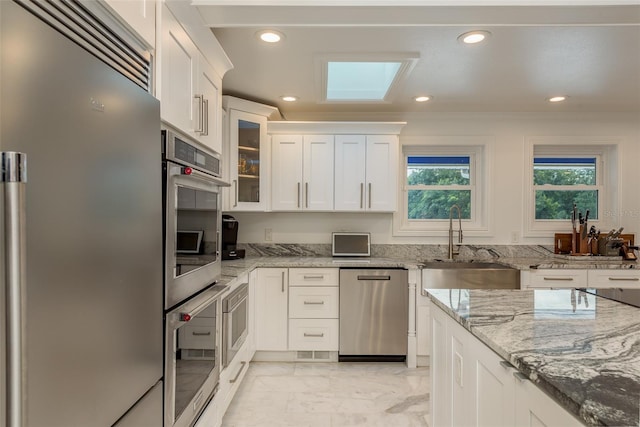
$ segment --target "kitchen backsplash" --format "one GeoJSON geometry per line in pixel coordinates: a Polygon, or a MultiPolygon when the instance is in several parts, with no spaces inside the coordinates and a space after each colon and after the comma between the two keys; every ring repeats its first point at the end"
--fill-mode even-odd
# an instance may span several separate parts
{"type": "MultiPolygon", "coordinates": [[[[524,258],[554,257],[553,246],[533,245],[461,245],[459,254],[455,258],[472,259],[524,258]]],[[[246,256],[276,256],[281,257],[308,256],[331,257],[331,244],[278,244],[247,243],[238,245],[238,249],[246,249],[246,256]]],[[[402,258],[415,260],[428,259],[443,259],[447,257],[448,251],[448,245],[385,244],[374,245],[371,248],[371,256],[382,258],[402,258]]]]}

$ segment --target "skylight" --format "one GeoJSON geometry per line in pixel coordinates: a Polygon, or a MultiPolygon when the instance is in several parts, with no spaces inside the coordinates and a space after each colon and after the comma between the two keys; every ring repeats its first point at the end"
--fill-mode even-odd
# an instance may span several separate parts
{"type": "Polygon", "coordinates": [[[397,96],[404,81],[417,62],[420,56],[418,52],[382,52],[380,53],[332,53],[315,55],[316,72],[315,77],[317,96],[320,103],[389,103],[397,96]]]}
{"type": "Polygon", "coordinates": [[[326,101],[382,101],[384,100],[402,65],[402,62],[327,62],[327,82],[326,101]]]}

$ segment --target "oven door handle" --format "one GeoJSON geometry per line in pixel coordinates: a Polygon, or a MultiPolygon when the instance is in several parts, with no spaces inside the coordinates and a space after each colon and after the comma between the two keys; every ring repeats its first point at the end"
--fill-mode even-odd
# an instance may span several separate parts
{"type": "Polygon", "coordinates": [[[195,169],[191,169],[190,175],[179,175],[181,176],[185,176],[197,178],[207,182],[212,182],[222,187],[230,187],[231,184],[216,177],[212,175],[204,173],[200,171],[195,169]]]}

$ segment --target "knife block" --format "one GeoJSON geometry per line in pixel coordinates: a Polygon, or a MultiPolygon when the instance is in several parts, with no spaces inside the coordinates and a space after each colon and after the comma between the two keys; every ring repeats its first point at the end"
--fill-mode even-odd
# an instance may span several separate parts
{"type": "MultiPolygon", "coordinates": [[[[612,255],[608,255],[610,252],[611,254],[615,251],[608,252],[605,248],[607,242],[602,238],[598,240],[593,238],[590,245],[588,242],[588,238],[583,242],[578,231],[574,233],[554,233],[554,254],[576,255],[589,254],[607,256],[617,256],[618,254],[612,255]],[[586,252],[581,252],[582,249],[586,252]]],[[[635,240],[635,235],[630,233],[628,234],[622,234],[618,237],[633,247],[635,240]]]]}

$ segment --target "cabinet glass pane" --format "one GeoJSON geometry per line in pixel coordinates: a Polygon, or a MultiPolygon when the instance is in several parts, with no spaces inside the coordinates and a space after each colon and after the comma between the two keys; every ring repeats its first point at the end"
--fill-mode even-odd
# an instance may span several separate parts
{"type": "Polygon", "coordinates": [[[260,183],[259,179],[260,173],[260,124],[243,120],[238,120],[238,202],[260,202],[260,183]]]}

